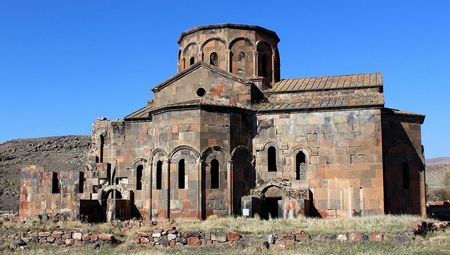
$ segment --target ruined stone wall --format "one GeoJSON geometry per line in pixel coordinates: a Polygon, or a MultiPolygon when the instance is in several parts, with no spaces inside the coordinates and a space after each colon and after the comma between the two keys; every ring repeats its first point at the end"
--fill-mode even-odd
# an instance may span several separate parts
{"type": "MultiPolygon", "coordinates": [[[[100,121],[92,136],[105,135],[104,163],[95,164],[96,174],[87,180],[87,185],[93,187],[101,182],[108,182],[106,170],[109,166],[111,175],[115,174],[115,178],[126,179],[127,188],[133,195],[134,203],[141,217],[166,218],[188,217],[193,218],[205,218],[209,215],[228,215],[231,207],[230,189],[231,185],[230,166],[231,150],[240,146],[247,149],[243,151],[237,150],[236,155],[244,153],[247,158],[251,148],[251,137],[254,119],[243,112],[214,109],[205,110],[196,109],[179,111],[165,111],[154,114],[152,122],[148,121],[133,122],[127,121],[122,124],[120,128],[110,126],[118,123],[100,121]],[[211,163],[215,159],[218,163],[218,187],[211,187],[211,163]],[[184,188],[180,188],[178,172],[180,166],[180,160],[184,160],[185,171],[184,188]],[[139,165],[143,165],[143,173],[141,177],[142,190],[137,190],[137,169],[139,165]],[[124,130],[123,139],[113,132],[124,130]],[[116,160],[108,162],[110,155],[114,155],[116,160]],[[161,179],[161,188],[157,187],[157,178],[161,179]],[[157,176],[158,167],[161,168],[161,178],[157,176]]],[[[243,185],[234,185],[236,194],[244,194],[254,182],[254,174],[245,174],[236,167],[236,182],[243,185]]],[[[97,199],[99,195],[91,195],[82,197],[97,199]]],[[[240,197],[236,197],[236,203],[240,203],[240,197]]],[[[88,188],[89,192],[93,192],[93,188],[88,188]]]]}
{"type": "Polygon", "coordinates": [[[257,116],[258,124],[258,132],[254,140],[254,153],[256,157],[256,164],[257,186],[263,186],[268,182],[275,179],[288,181],[293,189],[309,188],[312,193],[313,206],[310,210],[315,210],[323,217],[335,216],[370,215],[383,213],[383,184],[381,130],[381,115],[379,109],[371,110],[346,110],[330,112],[263,114],[257,116]],[[301,151],[306,157],[306,165],[305,176],[296,181],[296,156],[301,151]],[[276,149],[276,171],[268,172],[268,150],[270,146],[276,149]]]}
{"type": "Polygon", "coordinates": [[[385,209],[386,213],[397,214],[401,213],[425,215],[425,181],[424,170],[425,172],[424,157],[422,152],[421,135],[421,125],[423,121],[423,116],[413,116],[405,114],[399,114],[391,112],[384,112],[382,117],[383,131],[383,149],[384,171],[385,205],[385,209]]]}
{"type": "Polygon", "coordinates": [[[22,220],[31,219],[38,217],[44,218],[53,217],[58,217],[58,219],[77,219],[79,215],[78,204],[78,194],[79,190],[78,185],[79,175],[79,171],[68,171],[50,172],[41,167],[33,165],[22,168],[21,172],[20,195],[20,203],[19,216],[22,220]],[[52,179],[56,177],[56,181],[52,179]],[[54,182],[56,182],[56,188],[54,182]]]}

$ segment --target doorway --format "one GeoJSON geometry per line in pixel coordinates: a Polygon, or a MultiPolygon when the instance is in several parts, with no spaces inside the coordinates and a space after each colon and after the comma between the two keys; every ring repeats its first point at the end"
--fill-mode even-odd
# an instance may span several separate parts
{"type": "Polygon", "coordinates": [[[282,199],[281,195],[280,197],[266,197],[262,199],[261,212],[261,217],[266,220],[271,219],[275,219],[279,217],[279,213],[278,215],[279,209],[278,202],[282,199]]]}

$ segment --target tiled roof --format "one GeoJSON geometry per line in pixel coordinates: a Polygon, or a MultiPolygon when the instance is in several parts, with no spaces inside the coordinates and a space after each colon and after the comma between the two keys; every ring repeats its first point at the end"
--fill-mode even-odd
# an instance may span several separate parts
{"type": "Polygon", "coordinates": [[[358,74],[344,75],[330,76],[310,77],[302,78],[284,79],[274,84],[271,89],[266,92],[270,93],[285,93],[301,91],[323,90],[336,89],[357,88],[378,87],[382,86],[382,73],[368,73],[366,74],[358,74]]]}
{"type": "Polygon", "coordinates": [[[382,107],[384,104],[384,96],[379,90],[372,88],[366,89],[333,90],[325,91],[308,91],[299,93],[273,94],[268,96],[268,102],[256,105],[255,104],[255,109],[259,111],[274,111],[297,110],[328,109],[364,107],[382,107]]]}

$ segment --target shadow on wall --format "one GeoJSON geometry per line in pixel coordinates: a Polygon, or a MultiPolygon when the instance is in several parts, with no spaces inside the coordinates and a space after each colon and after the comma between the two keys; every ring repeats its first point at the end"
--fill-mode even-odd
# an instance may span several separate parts
{"type": "Polygon", "coordinates": [[[383,172],[385,213],[390,214],[421,214],[421,207],[425,205],[424,163],[419,150],[416,145],[420,143],[420,124],[413,122],[404,122],[399,116],[387,114],[383,119],[383,172]]]}
{"type": "Polygon", "coordinates": [[[134,193],[130,190],[130,199],[122,199],[122,196],[119,191],[115,190],[111,190],[103,194],[102,199],[102,204],[97,200],[80,200],[80,220],[85,221],[91,223],[97,223],[106,222],[108,218],[108,213],[114,213],[117,220],[127,220],[135,218],[140,218],[142,217],[139,211],[134,202],[134,193]],[[115,191],[115,196],[113,199],[112,194],[115,191]]]}

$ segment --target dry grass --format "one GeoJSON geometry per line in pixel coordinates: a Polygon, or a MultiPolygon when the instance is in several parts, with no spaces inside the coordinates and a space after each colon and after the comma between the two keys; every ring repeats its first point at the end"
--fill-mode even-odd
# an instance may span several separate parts
{"type": "Polygon", "coordinates": [[[85,255],[96,254],[100,255],[107,254],[136,254],[141,255],[148,254],[157,255],[176,254],[189,255],[200,254],[204,255],[215,254],[228,254],[226,255],[243,254],[253,255],[260,254],[284,254],[288,255],[307,254],[316,254],[320,255],[331,254],[366,254],[370,255],[387,254],[405,255],[416,254],[450,254],[450,233],[442,233],[442,232],[425,237],[423,240],[416,240],[415,242],[405,245],[393,242],[346,242],[342,243],[337,241],[313,241],[302,243],[298,243],[293,247],[289,249],[281,251],[269,250],[258,250],[253,247],[237,248],[207,248],[167,249],[162,249],[136,248],[132,249],[126,248],[122,245],[115,248],[108,248],[99,250],[83,249],[72,249],[68,250],[60,249],[51,250],[42,248],[37,248],[28,250],[12,252],[8,251],[3,254],[47,255],[56,254],[76,254],[85,255]]]}
{"type": "MultiPolygon", "coordinates": [[[[51,223],[45,223],[33,222],[16,224],[6,221],[0,224],[1,231],[8,230],[23,231],[32,229],[42,231],[57,229],[76,229],[94,232],[107,232],[115,234],[123,243],[116,247],[107,247],[97,250],[93,250],[89,248],[56,248],[52,250],[40,247],[30,247],[22,251],[16,251],[15,254],[37,255],[64,254],[152,254],[160,255],[167,254],[225,254],[229,255],[236,254],[343,254],[450,254],[450,232],[442,233],[434,233],[407,244],[402,244],[395,242],[342,242],[328,240],[297,243],[290,249],[283,251],[265,251],[257,250],[249,244],[261,244],[268,234],[279,233],[287,233],[297,230],[302,230],[315,235],[320,235],[355,232],[372,233],[378,232],[395,234],[407,230],[413,222],[420,218],[413,216],[388,216],[359,217],[348,219],[329,220],[306,218],[307,219],[285,220],[280,219],[263,221],[256,219],[250,219],[226,217],[227,218],[211,217],[207,221],[199,222],[177,220],[175,224],[179,230],[193,230],[209,232],[236,230],[244,234],[247,244],[246,248],[212,248],[208,247],[177,249],[172,248],[168,249],[144,248],[133,243],[133,238],[137,232],[150,230],[148,226],[131,230],[127,235],[120,233],[119,229],[113,224],[84,224],[79,222],[51,223]]],[[[169,222],[161,222],[156,226],[166,228],[169,222]]],[[[0,253],[11,254],[10,250],[5,250],[0,253]]]]}
{"type": "Polygon", "coordinates": [[[329,219],[327,220],[315,218],[303,218],[292,220],[278,219],[268,220],[250,219],[226,217],[225,218],[211,217],[207,220],[202,222],[198,222],[178,221],[176,224],[179,229],[186,230],[193,230],[213,232],[236,230],[242,233],[257,234],[282,233],[287,233],[300,230],[313,234],[333,234],[354,232],[369,233],[383,232],[384,233],[398,233],[407,230],[412,223],[420,219],[416,216],[405,215],[399,216],[386,215],[386,216],[359,217],[344,219],[329,219]]]}
{"type": "Polygon", "coordinates": [[[124,236],[117,227],[112,224],[102,223],[104,224],[91,224],[83,223],[79,221],[71,221],[52,223],[54,222],[41,222],[37,220],[24,222],[4,221],[0,221],[0,231],[18,232],[37,231],[51,231],[63,229],[64,230],[70,230],[84,232],[107,233],[111,233],[117,236],[124,236]]]}

